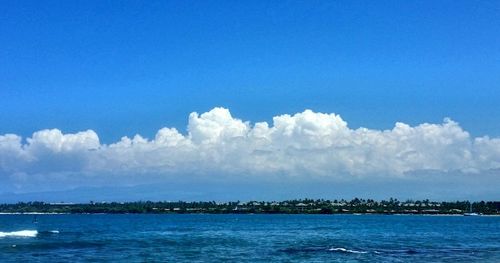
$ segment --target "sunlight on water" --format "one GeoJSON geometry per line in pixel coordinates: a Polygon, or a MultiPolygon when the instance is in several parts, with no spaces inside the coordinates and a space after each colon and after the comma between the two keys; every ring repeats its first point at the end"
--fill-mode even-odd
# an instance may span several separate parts
{"type": "Polygon", "coordinates": [[[183,215],[40,215],[35,226],[30,215],[0,215],[0,262],[13,262],[50,261],[57,258],[78,258],[88,262],[103,261],[137,262],[171,260],[178,262],[202,261],[207,262],[232,261],[245,262],[403,262],[500,262],[500,217],[399,216],[367,215],[358,216],[350,215],[205,215],[201,214],[183,215]]]}

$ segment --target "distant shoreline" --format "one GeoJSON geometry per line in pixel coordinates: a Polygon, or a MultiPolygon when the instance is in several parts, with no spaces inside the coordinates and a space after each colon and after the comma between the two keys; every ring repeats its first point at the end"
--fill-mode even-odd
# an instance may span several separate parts
{"type": "Polygon", "coordinates": [[[363,199],[355,198],[351,200],[344,200],[302,199],[281,201],[217,202],[213,201],[205,202],[188,202],[180,201],[172,202],[168,201],[162,202],[141,201],[137,202],[99,202],[79,203],[62,203],[31,202],[11,204],[0,204],[0,214],[25,214],[30,215],[53,214],[340,214],[363,215],[406,215],[461,216],[466,213],[473,213],[484,215],[500,215],[500,201],[484,201],[472,203],[468,201],[442,202],[435,202],[427,200],[412,200],[400,201],[396,199],[377,201],[370,199],[363,199]]]}
{"type": "MultiPolygon", "coordinates": [[[[395,214],[373,213],[334,213],[330,214],[308,213],[174,213],[176,212],[168,213],[55,213],[33,212],[24,213],[18,212],[0,212],[0,215],[333,215],[344,215],[365,216],[369,215],[392,216],[424,216],[447,217],[461,217],[465,215],[461,214],[395,214]]],[[[500,214],[486,214],[482,215],[477,215],[483,217],[495,217],[500,216],[500,214]]]]}

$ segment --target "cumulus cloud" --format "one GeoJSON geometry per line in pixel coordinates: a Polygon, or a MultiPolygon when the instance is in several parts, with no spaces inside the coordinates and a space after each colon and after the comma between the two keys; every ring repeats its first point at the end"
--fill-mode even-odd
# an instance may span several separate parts
{"type": "Polygon", "coordinates": [[[83,176],[113,174],[150,174],[176,176],[189,174],[210,176],[227,175],[300,177],[300,176],[343,179],[379,176],[406,177],[422,171],[431,171],[445,173],[454,171],[464,174],[475,174],[500,168],[500,139],[487,137],[473,138],[454,121],[446,119],[440,124],[422,124],[413,127],[399,122],[391,130],[377,130],[364,128],[352,129],[339,115],[313,112],[309,110],[291,115],[286,114],[274,117],[271,124],[264,122],[253,123],[233,117],[227,108],[215,108],[203,114],[193,113],[189,115],[187,134],[183,134],[174,128],[161,128],[153,139],[148,139],[136,134],[133,138],[123,137],[120,141],[110,144],[100,143],[97,133],[91,130],[66,135],[57,129],[36,131],[31,137],[24,139],[14,134],[0,135],[0,175],[10,177],[20,174],[26,177],[47,174],[69,174],[83,176]]]}

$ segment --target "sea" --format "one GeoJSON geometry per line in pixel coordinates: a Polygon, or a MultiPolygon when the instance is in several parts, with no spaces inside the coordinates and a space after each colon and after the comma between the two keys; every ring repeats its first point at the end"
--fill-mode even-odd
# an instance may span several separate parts
{"type": "Polygon", "coordinates": [[[0,215],[0,262],[418,262],[500,262],[500,216],[471,216],[375,215],[297,215],[235,214],[222,215],[202,214],[104,214],[10,215],[0,215]]]}

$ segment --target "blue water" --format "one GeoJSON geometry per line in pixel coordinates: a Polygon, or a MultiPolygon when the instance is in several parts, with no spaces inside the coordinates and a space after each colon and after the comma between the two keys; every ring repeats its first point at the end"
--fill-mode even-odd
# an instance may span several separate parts
{"type": "Polygon", "coordinates": [[[353,215],[193,215],[37,215],[38,223],[34,224],[32,215],[0,215],[0,262],[182,262],[219,262],[223,261],[238,262],[500,262],[500,217],[414,216],[353,215]],[[22,230],[37,230],[30,232],[15,232],[22,230]]]}

